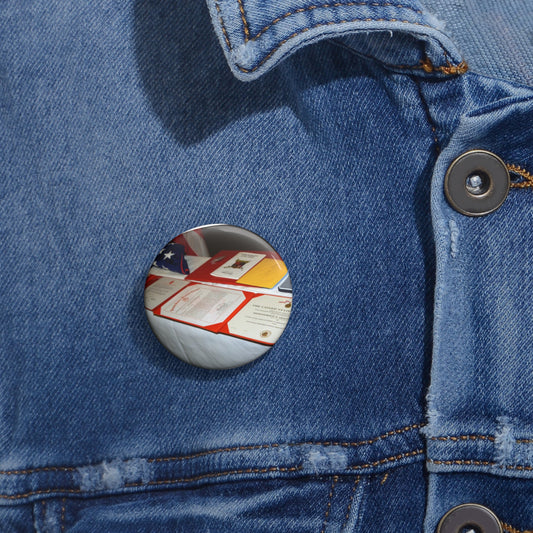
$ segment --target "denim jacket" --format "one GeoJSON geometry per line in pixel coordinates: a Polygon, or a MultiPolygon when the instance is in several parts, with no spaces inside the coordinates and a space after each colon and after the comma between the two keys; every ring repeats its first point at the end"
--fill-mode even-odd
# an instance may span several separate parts
{"type": "MultiPolygon", "coordinates": [[[[497,10],[490,13],[499,40],[483,34],[456,21],[454,7],[436,1],[432,11],[416,0],[315,2],[311,0],[209,0],[205,3],[167,0],[4,0],[0,5],[1,340],[0,371],[0,532],[79,532],[435,532],[441,518],[456,505],[475,502],[493,511],[505,533],[533,529],[533,237],[533,106],[531,46],[497,10]],[[251,229],[274,246],[290,270],[295,304],[285,332],[266,356],[236,370],[208,370],[187,365],[167,352],[149,329],[142,303],[145,274],[164,242],[190,228],[215,222],[251,229]],[[484,216],[466,216],[446,199],[444,180],[454,160],[473,149],[497,154],[510,174],[510,191],[499,209],[484,216]],[[473,57],[479,68],[469,68],[468,48],[487,51],[473,57]],[[447,15],[448,26],[433,12],[447,15]]],[[[517,28],[531,27],[531,1],[513,12],[517,28]]]]}

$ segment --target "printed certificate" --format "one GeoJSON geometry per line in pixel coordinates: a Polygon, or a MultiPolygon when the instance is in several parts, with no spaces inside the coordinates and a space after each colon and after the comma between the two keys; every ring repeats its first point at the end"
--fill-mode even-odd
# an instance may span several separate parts
{"type": "Polygon", "coordinates": [[[162,316],[203,327],[211,326],[224,322],[246,299],[245,295],[240,291],[200,284],[194,284],[185,288],[161,306],[159,313],[162,316]]]}
{"type": "Polygon", "coordinates": [[[144,294],[144,304],[146,309],[152,310],[175,294],[180,290],[188,285],[189,282],[178,279],[167,277],[161,277],[146,287],[144,294]]]}
{"type": "Polygon", "coordinates": [[[212,277],[223,278],[237,280],[240,278],[266,257],[266,254],[262,254],[249,252],[239,252],[233,256],[210,274],[212,277]]]}
{"type": "Polygon", "coordinates": [[[228,323],[228,329],[230,334],[267,344],[273,344],[278,340],[286,325],[291,311],[292,303],[291,298],[268,295],[263,295],[251,299],[228,323]]]}

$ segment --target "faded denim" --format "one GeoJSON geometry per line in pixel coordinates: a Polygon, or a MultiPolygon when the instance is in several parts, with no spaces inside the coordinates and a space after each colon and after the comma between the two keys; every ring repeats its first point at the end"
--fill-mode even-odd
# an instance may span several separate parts
{"type": "Polygon", "coordinates": [[[77,0],[4,0],[0,6],[1,309],[0,406],[0,531],[77,532],[215,531],[220,532],[433,532],[441,516],[453,505],[473,501],[489,506],[504,523],[520,531],[533,527],[532,263],[533,189],[528,186],[533,168],[533,90],[516,79],[500,80],[468,70],[468,63],[439,20],[419,3],[353,2],[320,5],[305,0],[200,2],[77,0]],[[288,267],[294,290],[294,307],[286,331],[272,350],[250,365],[232,371],[209,371],[186,365],[165,351],[150,331],[141,302],[146,273],[157,252],[172,236],[209,222],[233,224],[260,234],[277,250],[288,267]],[[451,210],[442,188],[448,164],[471,147],[493,151],[512,169],[513,188],[501,209],[484,218],[469,218],[451,210]]]}

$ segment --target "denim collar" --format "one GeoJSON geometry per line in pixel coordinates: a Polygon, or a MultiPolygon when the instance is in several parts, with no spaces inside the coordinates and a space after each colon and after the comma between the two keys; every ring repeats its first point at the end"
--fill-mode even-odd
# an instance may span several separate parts
{"type": "Polygon", "coordinates": [[[388,65],[401,70],[414,69],[423,74],[436,75],[460,74],[466,70],[466,65],[452,42],[443,32],[443,25],[416,0],[401,1],[397,0],[358,1],[344,0],[330,2],[313,0],[207,0],[213,24],[229,65],[236,77],[244,81],[256,79],[299,48],[321,39],[346,38],[356,39],[355,51],[378,59],[388,65]]]}

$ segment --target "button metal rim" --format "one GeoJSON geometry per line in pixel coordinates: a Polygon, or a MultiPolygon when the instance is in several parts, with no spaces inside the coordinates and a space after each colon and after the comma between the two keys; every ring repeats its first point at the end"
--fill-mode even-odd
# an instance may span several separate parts
{"type": "Polygon", "coordinates": [[[474,503],[466,503],[454,507],[447,512],[441,519],[437,527],[436,533],[459,533],[465,527],[469,525],[480,528],[480,533],[503,533],[503,529],[501,523],[493,511],[483,505],[474,503]]]}
{"type": "Polygon", "coordinates": [[[465,152],[456,158],[449,166],[445,176],[444,187],[447,200],[454,209],[462,214],[473,217],[487,215],[497,210],[504,202],[507,197],[510,187],[510,178],[508,170],[502,159],[490,151],[479,149],[473,149],[465,152]],[[472,195],[466,188],[466,178],[477,171],[488,175],[491,181],[489,190],[480,195],[472,195]]]}

